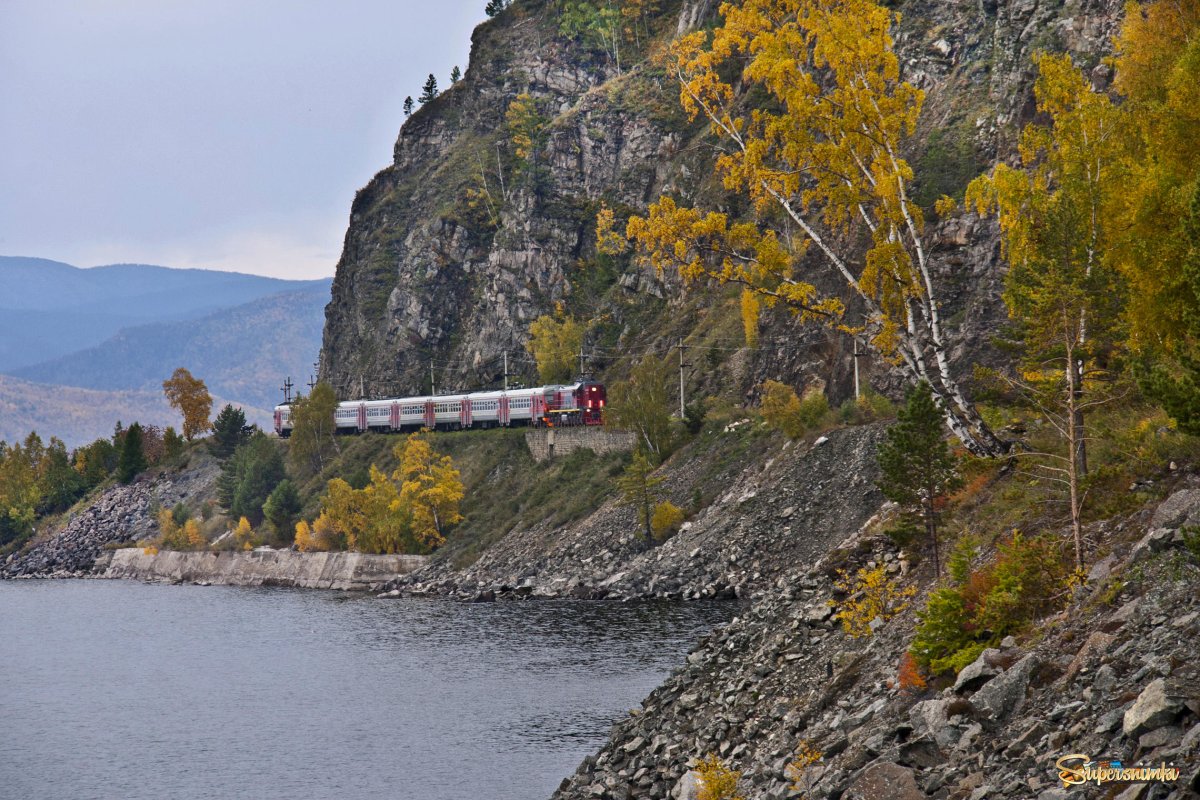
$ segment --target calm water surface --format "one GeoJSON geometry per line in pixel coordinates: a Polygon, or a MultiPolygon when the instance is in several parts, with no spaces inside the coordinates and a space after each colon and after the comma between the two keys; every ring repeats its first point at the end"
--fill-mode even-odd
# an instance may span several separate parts
{"type": "Polygon", "coordinates": [[[43,798],[409,798],[416,800],[535,800],[547,797],[607,735],[609,727],[662,681],[701,634],[733,615],[731,604],[617,605],[550,603],[468,605],[420,600],[386,601],[319,591],[154,585],[105,581],[0,582],[0,797],[43,798]]]}

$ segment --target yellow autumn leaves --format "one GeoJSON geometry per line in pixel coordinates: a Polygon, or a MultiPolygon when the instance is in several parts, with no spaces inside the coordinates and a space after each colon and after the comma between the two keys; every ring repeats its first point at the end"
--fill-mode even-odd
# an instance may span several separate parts
{"type": "Polygon", "coordinates": [[[303,551],[348,549],[376,553],[427,552],[443,543],[448,529],[463,519],[458,506],[465,493],[460,475],[449,456],[438,455],[423,434],[413,434],[397,445],[393,451],[401,464],[390,476],[372,464],[369,483],[360,490],[339,478],[329,481],[320,516],[311,524],[302,520],[296,527],[296,547],[303,551]]]}
{"type": "Polygon", "coordinates": [[[898,16],[871,0],[746,0],[721,6],[722,24],[681,37],[672,47],[671,62],[680,84],[682,108],[693,118],[704,117],[721,153],[715,167],[725,187],[751,203],[754,221],[735,221],[722,212],[685,207],[665,195],[649,205],[645,216],[631,215],[621,237],[611,211],[600,211],[596,241],[601,252],[614,253],[631,244],[636,257],[660,271],[676,269],[686,283],[709,280],[743,287],[742,311],[749,344],[753,344],[760,311],[779,305],[805,321],[819,321],[845,331],[868,333],[871,344],[914,382],[929,381],[951,428],[971,451],[993,456],[1006,450],[967,398],[953,373],[920,205],[909,196],[915,173],[901,154],[907,149],[924,101],[923,91],[902,80],[890,30],[898,16]],[[848,320],[844,303],[803,272],[823,266],[857,297],[862,317],[848,320]]]}

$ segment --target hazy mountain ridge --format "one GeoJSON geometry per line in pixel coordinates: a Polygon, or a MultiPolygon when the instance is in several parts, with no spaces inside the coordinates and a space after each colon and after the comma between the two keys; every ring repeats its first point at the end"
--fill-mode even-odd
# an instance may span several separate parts
{"type": "MultiPolygon", "coordinates": [[[[180,427],[180,415],[169,407],[162,392],[105,391],[40,384],[0,374],[0,440],[11,442],[23,440],[31,431],[37,431],[46,442],[53,436],[63,440],[71,448],[111,434],[117,420],[127,425],[135,421],[148,425],[180,427]]],[[[270,412],[262,409],[245,408],[248,420],[263,425],[270,424],[270,412]]]]}
{"type": "Polygon", "coordinates": [[[158,322],[192,319],[257,299],[285,292],[326,286],[328,281],[293,281],[246,274],[189,269],[179,270],[157,266],[122,264],[84,269],[48,259],[0,256],[0,369],[9,372],[87,348],[127,327],[158,322]]]}
{"type": "Polygon", "coordinates": [[[255,407],[270,408],[281,398],[279,387],[287,375],[302,386],[312,371],[320,346],[324,307],[329,297],[329,280],[311,287],[261,298],[196,319],[183,322],[162,322],[126,328],[97,346],[12,372],[15,376],[32,381],[101,390],[159,392],[161,383],[176,367],[184,366],[207,384],[211,392],[255,407]]]}

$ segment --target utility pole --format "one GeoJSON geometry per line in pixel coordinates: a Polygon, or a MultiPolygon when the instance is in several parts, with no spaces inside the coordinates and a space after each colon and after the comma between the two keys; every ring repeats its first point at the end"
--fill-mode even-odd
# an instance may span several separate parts
{"type": "Polygon", "coordinates": [[[689,364],[685,364],[683,358],[684,352],[683,337],[678,338],[679,384],[679,411],[681,421],[685,415],[685,387],[684,368],[692,366],[689,364]]]}
{"type": "Polygon", "coordinates": [[[431,358],[430,364],[431,396],[436,396],[436,390],[434,374],[434,362],[431,358]]]}
{"type": "Polygon", "coordinates": [[[581,343],[579,356],[580,358],[580,368],[579,372],[581,380],[585,373],[584,362],[584,351],[583,344],[581,343]]]}
{"type": "Polygon", "coordinates": [[[286,405],[291,403],[291,391],[294,385],[289,375],[280,390],[284,393],[284,404],[286,405]]]}
{"type": "Polygon", "coordinates": [[[310,381],[306,384],[310,390],[310,395],[315,387],[316,383],[315,376],[310,374],[310,381]]]}
{"type": "Polygon", "coordinates": [[[360,374],[360,386],[359,399],[361,400],[365,399],[365,385],[364,378],[362,374],[360,374]]]}
{"type": "Polygon", "coordinates": [[[508,364],[507,351],[504,351],[503,356],[503,367],[504,371],[503,384],[504,391],[507,392],[508,390],[508,364]]]}

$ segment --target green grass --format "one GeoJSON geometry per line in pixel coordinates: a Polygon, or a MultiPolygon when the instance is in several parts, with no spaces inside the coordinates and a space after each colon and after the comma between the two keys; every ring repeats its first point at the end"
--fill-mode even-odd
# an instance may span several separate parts
{"type": "MultiPolygon", "coordinates": [[[[612,495],[615,476],[622,470],[629,456],[620,453],[599,456],[588,450],[576,451],[562,458],[540,464],[534,461],[525,443],[525,429],[495,429],[483,431],[441,432],[431,435],[432,446],[439,452],[450,456],[459,470],[467,493],[460,507],[465,519],[450,535],[442,550],[461,567],[472,562],[487,548],[515,528],[529,528],[543,524],[555,529],[588,516],[612,495]]],[[[368,434],[337,439],[341,451],[335,461],[319,475],[308,478],[299,485],[306,499],[303,516],[310,520],[319,512],[319,499],[329,479],[339,477],[349,480],[366,472],[372,464],[389,474],[398,464],[393,449],[404,440],[404,434],[368,434]]]]}

